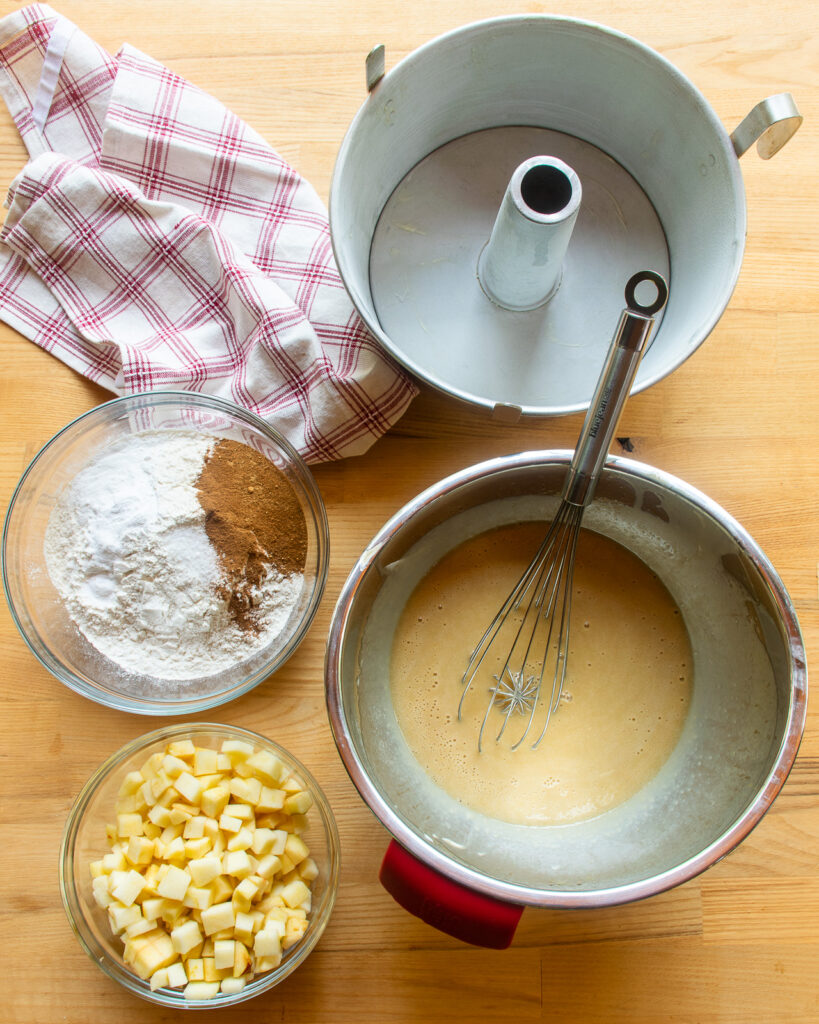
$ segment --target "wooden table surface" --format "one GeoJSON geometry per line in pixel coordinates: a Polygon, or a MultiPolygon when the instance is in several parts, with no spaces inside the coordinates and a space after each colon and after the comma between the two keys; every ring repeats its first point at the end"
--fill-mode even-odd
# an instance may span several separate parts
{"type": "MultiPolygon", "coordinates": [[[[58,8],[112,53],[127,40],[216,96],[246,119],[327,198],[335,154],[364,93],[363,57],[376,42],[386,43],[388,66],[438,34],[483,17],[527,11],[565,14],[598,21],[635,36],[670,59],[701,89],[729,131],[760,98],[789,89],[806,117],[797,137],[769,164],[751,152],[741,160],[748,201],[748,243],[738,288],[713,335],[677,372],[629,402],[619,433],[632,437],[635,457],[679,476],[717,500],[750,531],[777,567],[796,605],[811,662],[819,649],[817,582],[819,535],[819,262],[817,258],[819,19],[814,0],[788,0],[784,3],[622,0],[515,4],[510,0],[423,0],[399,5],[369,0],[175,1],[68,0],[58,8]]],[[[483,1021],[626,1022],[817,1022],[819,1013],[819,716],[812,710],[797,763],[783,791],[760,826],[731,856],[692,882],[639,904],[591,911],[525,911],[513,948],[502,953],[470,948],[438,933],[401,910],[380,887],[376,875],[388,838],[355,792],[337,756],[325,715],[322,670],[325,639],[335,598],[358,553],[384,520],[417,492],[451,472],[488,457],[536,447],[573,447],[579,415],[506,428],[424,390],[398,425],[363,457],[314,469],[329,512],[332,551],[328,590],[307,639],[285,667],[251,694],[218,710],[218,719],[261,731],[282,742],[313,769],[331,800],[341,832],[343,866],[336,910],[316,951],[296,974],[268,994],[219,1015],[220,1021],[369,1022],[483,1021]]],[[[0,818],[0,966],[5,1020],[35,1024],[159,1021],[175,1016],[125,994],[87,959],[69,929],[57,888],[57,853],[65,816],[82,783],[110,751],[160,723],[100,708],[62,687],[29,654],[4,605],[0,617],[3,734],[0,818]]],[[[22,470],[41,445],[69,420],[110,396],[0,324],[3,370],[0,379],[0,489],[6,503],[22,470]]],[[[0,185],[4,190],[26,158],[5,107],[0,112],[0,185]]],[[[17,7],[2,0],[0,15],[17,7]]]]}

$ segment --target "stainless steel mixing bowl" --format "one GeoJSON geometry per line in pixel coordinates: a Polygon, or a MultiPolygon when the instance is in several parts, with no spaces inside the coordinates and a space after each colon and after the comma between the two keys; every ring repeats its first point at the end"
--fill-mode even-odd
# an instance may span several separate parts
{"type": "MultiPolygon", "coordinates": [[[[556,827],[518,826],[481,816],[452,799],[428,778],[404,741],[390,700],[389,662],[392,636],[406,599],[431,565],[466,537],[503,522],[550,518],[572,453],[545,450],[500,458],[463,470],[426,490],[397,513],[367,546],[343,588],[332,621],[326,660],[327,705],[336,742],[347,770],[365,801],[395,839],[381,878],[403,905],[447,932],[488,945],[509,944],[517,914],[494,931],[493,908],[607,906],[647,897],[693,878],[733,849],[758,823],[781,788],[796,756],[805,721],[807,676],[804,649],[794,609],[783,584],[759,546],[731,516],[703,494],[669,474],[631,460],[610,457],[583,524],[629,547],[659,576],[683,613],[695,658],[691,705],[679,742],[659,774],[632,799],[593,819],[556,827]],[[473,898],[486,899],[485,910],[465,907],[473,898]]],[[[460,680],[452,679],[452,707],[457,707],[460,680]]]]}

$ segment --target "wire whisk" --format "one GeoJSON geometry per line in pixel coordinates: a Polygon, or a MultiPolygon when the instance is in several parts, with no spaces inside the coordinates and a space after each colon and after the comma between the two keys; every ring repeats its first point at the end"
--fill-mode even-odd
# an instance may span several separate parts
{"type": "Polygon", "coordinates": [[[574,562],[584,512],[593,497],[620,415],[635,376],[657,314],[665,304],[669,292],[666,283],[659,274],[646,270],[631,277],[625,288],[626,305],[614,335],[563,486],[559,507],[537,552],[501,606],[470,657],[464,676],[458,716],[461,720],[466,697],[490,650],[496,653],[502,643],[508,644],[505,660],[495,677],[478,735],[478,751],[482,749],[484,734],[495,708],[503,715],[495,739],[500,741],[512,719],[523,715],[524,729],[510,749],[517,750],[529,736],[539,708],[543,708],[544,722],[531,747],[539,746],[564,695],[569,651],[574,562]],[[657,295],[649,304],[637,301],[636,288],[650,281],[657,295]],[[544,693],[544,681],[551,675],[551,691],[544,693]]]}

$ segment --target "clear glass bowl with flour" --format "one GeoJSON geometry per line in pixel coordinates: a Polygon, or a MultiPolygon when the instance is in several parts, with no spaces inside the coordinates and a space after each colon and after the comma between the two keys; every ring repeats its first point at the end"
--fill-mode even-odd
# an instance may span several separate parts
{"type": "Polygon", "coordinates": [[[191,393],[159,392],[112,400],[75,419],[44,446],[22,476],[10,503],[3,536],[3,583],[14,621],[35,656],[63,683],[85,696],[117,709],[146,714],[187,714],[226,702],[256,686],[290,656],[305,634],[323,594],[328,568],[328,527],[323,501],[310,471],[288,441],[257,416],[223,400],[191,393]]]}

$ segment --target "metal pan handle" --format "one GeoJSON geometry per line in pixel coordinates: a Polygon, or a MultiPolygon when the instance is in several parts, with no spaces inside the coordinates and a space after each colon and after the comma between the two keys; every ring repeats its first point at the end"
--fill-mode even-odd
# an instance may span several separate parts
{"type": "Polygon", "coordinates": [[[756,105],[730,135],[736,155],[740,158],[756,141],[758,154],[764,159],[770,159],[789,141],[799,128],[803,120],[790,93],[781,93],[766,98],[756,105]]]}

